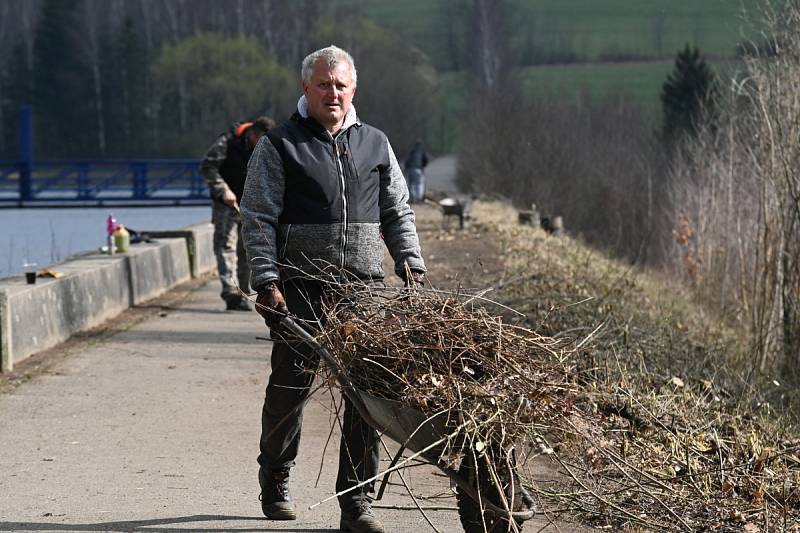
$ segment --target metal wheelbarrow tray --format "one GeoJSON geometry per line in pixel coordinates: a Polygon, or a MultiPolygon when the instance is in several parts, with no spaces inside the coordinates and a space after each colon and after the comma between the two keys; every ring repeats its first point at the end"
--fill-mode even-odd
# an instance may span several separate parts
{"type": "MultiPolygon", "coordinates": [[[[518,524],[530,519],[536,514],[533,509],[511,512],[494,504],[485,497],[481,498],[474,487],[460,474],[441,459],[448,441],[453,438],[457,438],[458,429],[448,418],[447,412],[430,416],[394,400],[380,398],[355,388],[346,371],[329,351],[318,343],[315,338],[288,316],[281,320],[280,325],[310,346],[326,365],[345,394],[368,424],[402,446],[388,469],[393,469],[405,449],[410,450],[441,470],[454,482],[458,489],[475,501],[480,503],[497,516],[515,520],[518,524]]],[[[378,495],[380,499],[388,478],[385,478],[378,495]]]]}

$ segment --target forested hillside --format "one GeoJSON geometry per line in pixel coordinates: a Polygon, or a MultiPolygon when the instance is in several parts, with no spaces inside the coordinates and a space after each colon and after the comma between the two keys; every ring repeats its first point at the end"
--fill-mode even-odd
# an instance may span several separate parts
{"type": "MultiPolygon", "coordinates": [[[[0,5],[0,157],[15,158],[17,109],[20,103],[34,103],[39,158],[72,157],[197,156],[230,122],[264,112],[281,119],[289,113],[298,94],[298,64],[313,47],[335,42],[353,51],[363,77],[356,103],[362,115],[388,131],[400,153],[417,137],[423,137],[437,153],[452,152],[458,144],[461,113],[466,112],[471,76],[484,45],[481,9],[487,3],[470,0],[411,1],[407,2],[339,0],[277,0],[212,2],[205,0],[4,0],[0,5]]],[[[648,121],[659,121],[658,92],[676,51],[689,41],[718,60],[732,60],[742,36],[741,7],[755,8],[757,1],[672,2],[667,10],[657,2],[606,0],[600,2],[515,0],[490,4],[493,19],[504,27],[499,49],[506,69],[519,70],[524,92],[534,94],[557,92],[567,100],[585,92],[596,99],[622,94],[645,109],[648,121]]]]}
{"type": "Polygon", "coordinates": [[[357,102],[360,112],[387,130],[401,151],[425,130],[437,78],[425,55],[379,25],[347,9],[334,9],[318,0],[243,2],[163,0],[6,0],[0,4],[0,153],[9,158],[16,155],[16,113],[20,103],[34,104],[36,156],[40,158],[86,157],[199,157],[217,135],[235,121],[265,113],[280,119],[288,117],[299,94],[299,63],[312,49],[334,42],[350,50],[357,59],[363,87],[357,102]]]}

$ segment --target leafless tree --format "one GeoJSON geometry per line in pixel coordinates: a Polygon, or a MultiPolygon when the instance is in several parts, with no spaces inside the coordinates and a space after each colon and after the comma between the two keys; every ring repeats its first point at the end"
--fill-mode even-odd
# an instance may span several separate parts
{"type": "Polygon", "coordinates": [[[659,145],[637,110],[623,98],[595,101],[584,94],[578,103],[562,101],[556,93],[529,98],[510,90],[505,95],[481,100],[463,126],[462,150],[459,155],[458,177],[464,189],[477,193],[498,193],[511,199],[518,207],[528,209],[533,202],[544,215],[562,215],[572,233],[583,235],[589,242],[635,261],[653,260],[648,255],[656,251],[651,245],[658,231],[656,200],[664,198],[659,185],[660,154],[659,145]]]}
{"type": "Polygon", "coordinates": [[[506,0],[473,0],[470,31],[472,54],[471,65],[474,71],[474,75],[479,87],[483,90],[491,92],[498,89],[501,81],[509,66],[509,47],[506,39],[508,32],[507,9],[506,0]]]}
{"type": "Polygon", "coordinates": [[[758,369],[765,372],[780,371],[797,380],[800,360],[800,169],[800,102],[797,89],[800,85],[800,1],[787,2],[782,11],[766,13],[768,47],[751,46],[742,75],[733,79],[720,104],[719,123],[707,128],[692,142],[683,147],[682,155],[673,166],[670,181],[676,220],[680,219],[683,230],[676,233],[676,266],[695,283],[700,294],[730,312],[731,319],[744,323],[751,334],[758,369]]]}
{"type": "Polygon", "coordinates": [[[107,13],[106,8],[110,6],[104,2],[100,4],[94,0],[89,0],[84,3],[83,19],[87,21],[85,34],[86,41],[87,57],[90,65],[94,100],[94,107],[96,119],[96,126],[98,149],[101,156],[106,156],[106,127],[103,108],[104,96],[101,75],[100,43],[98,32],[107,13]]]}

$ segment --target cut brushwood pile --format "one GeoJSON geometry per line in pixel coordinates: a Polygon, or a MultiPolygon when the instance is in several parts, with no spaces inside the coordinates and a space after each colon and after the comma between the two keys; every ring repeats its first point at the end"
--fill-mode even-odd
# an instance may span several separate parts
{"type": "Polygon", "coordinates": [[[475,298],[438,291],[383,288],[351,285],[339,288],[339,304],[329,307],[323,336],[324,343],[346,369],[355,387],[376,397],[398,401],[428,415],[443,412],[451,414],[447,418],[462,424],[468,417],[473,433],[468,440],[485,440],[501,445],[511,444],[531,433],[565,423],[560,420],[571,415],[579,387],[571,378],[572,372],[564,355],[566,343],[538,335],[527,329],[505,323],[475,304],[475,298]]]}

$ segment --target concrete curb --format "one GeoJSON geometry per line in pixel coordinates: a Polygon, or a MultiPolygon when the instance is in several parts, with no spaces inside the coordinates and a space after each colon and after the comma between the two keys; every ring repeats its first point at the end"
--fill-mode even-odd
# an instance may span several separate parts
{"type": "Polygon", "coordinates": [[[213,237],[214,227],[210,222],[188,226],[179,230],[153,231],[143,231],[149,236],[157,239],[168,238],[185,238],[187,245],[192,277],[195,278],[216,268],[216,261],[213,249],[213,237]]]}
{"type": "Polygon", "coordinates": [[[37,352],[54,346],[76,333],[97,326],[128,308],[160,295],[175,286],[212,269],[215,265],[212,246],[213,228],[208,223],[170,232],[159,232],[157,242],[134,244],[128,253],[111,256],[96,254],[87,255],[52,266],[52,270],[64,273],[63,277],[56,279],[38,279],[36,284],[29,286],[22,277],[0,279],[0,372],[12,372],[14,364],[37,352]]]}

